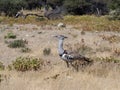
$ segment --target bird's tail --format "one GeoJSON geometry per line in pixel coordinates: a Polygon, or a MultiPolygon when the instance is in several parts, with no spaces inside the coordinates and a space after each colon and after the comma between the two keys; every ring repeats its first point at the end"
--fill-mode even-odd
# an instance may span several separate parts
{"type": "Polygon", "coordinates": [[[81,59],[82,60],[85,62],[85,65],[91,65],[93,62],[94,61],[89,58],[83,56],[81,59]]]}

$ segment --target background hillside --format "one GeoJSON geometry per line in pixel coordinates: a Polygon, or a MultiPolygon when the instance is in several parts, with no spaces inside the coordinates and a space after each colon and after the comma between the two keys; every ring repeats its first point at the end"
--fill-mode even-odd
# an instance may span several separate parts
{"type": "Polygon", "coordinates": [[[18,11],[22,8],[32,10],[30,9],[40,8],[42,7],[42,3],[48,3],[46,4],[53,8],[55,8],[56,5],[61,6],[67,13],[72,14],[78,15],[89,14],[97,14],[99,13],[100,15],[104,15],[109,13],[110,10],[120,9],[120,1],[118,0],[0,0],[0,12],[4,12],[6,15],[13,16],[15,15],[17,11],[18,11]]]}

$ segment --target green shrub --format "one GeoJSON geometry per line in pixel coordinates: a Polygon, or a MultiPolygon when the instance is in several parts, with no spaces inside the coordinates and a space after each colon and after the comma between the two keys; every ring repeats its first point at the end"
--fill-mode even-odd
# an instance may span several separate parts
{"type": "Polygon", "coordinates": [[[120,9],[118,9],[110,11],[108,19],[111,20],[120,20],[120,9]]]}
{"type": "Polygon", "coordinates": [[[4,70],[5,67],[1,61],[0,64],[0,70],[4,70]]]}
{"type": "Polygon", "coordinates": [[[16,48],[25,47],[26,41],[22,40],[15,40],[11,42],[10,42],[8,46],[8,47],[12,48],[16,48]]]}
{"type": "Polygon", "coordinates": [[[3,38],[15,39],[16,37],[16,35],[11,32],[7,33],[7,35],[3,38]]]}
{"type": "Polygon", "coordinates": [[[12,70],[22,71],[26,71],[35,70],[33,71],[40,70],[42,68],[43,64],[43,60],[38,58],[30,57],[19,57],[14,61],[13,61],[11,65],[8,65],[9,70],[10,70],[14,69],[12,70]]]}
{"type": "Polygon", "coordinates": [[[43,53],[45,56],[50,54],[51,53],[51,49],[49,48],[45,48],[43,51],[43,53]]]}

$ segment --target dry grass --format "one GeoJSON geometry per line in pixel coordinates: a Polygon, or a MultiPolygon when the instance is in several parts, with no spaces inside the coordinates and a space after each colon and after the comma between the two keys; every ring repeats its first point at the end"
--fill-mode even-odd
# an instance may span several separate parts
{"type": "Polygon", "coordinates": [[[112,30],[117,31],[119,31],[120,29],[120,27],[117,26],[120,25],[120,22],[118,21],[109,21],[106,17],[106,16],[99,17],[93,16],[67,16],[65,19],[66,22],[73,25],[73,24],[76,26],[73,26],[77,29],[85,30],[90,31],[94,31],[92,30],[101,31],[101,30],[105,31],[103,30],[108,31],[114,31],[112,30]]]}
{"type": "Polygon", "coordinates": [[[108,20],[107,16],[98,17],[94,16],[90,16],[86,15],[87,16],[66,16],[65,15],[64,20],[55,20],[51,21],[53,20],[41,19],[36,17],[30,16],[26,18],[28,19],[19,18],[15,19],[17,18],[7,17],[0,17],[0,22],[4,23],[8,23],[10,26],[14,24],[15,23],[24,24],[33,23],[31,24],[43,25],[47,24],[48,25],[52,25],[56,24],[55,25],[60,22],[65,22],[63,23],[71,25],[76,29],[91,31],[95,31],[93,30],[98,31],[120,31],[120,24],[119,20],[115,20],[111,21],[108,20]]]}
{"type": "Polygon", "coordinates": [[[120,88],[120,64],[118,63],[120,59],[120,50],[119,45],[120,47],[119,39],[120,35],[118,32],[114,32],[115,31],[119,31],[120,29],[120,22],[118,21],[110,21],[104,16],[105,17],[85,16],[65,16],[65,20],[54,20],[56,21],[42,20],[43,21],[36,20],[36,17],[31,17],[31,16],[26,19],[18,18],[17,19],[9,17],[0,17],[0,32],[3,34],[0,34],[0,61],[1,61],[6,65],[10,64],[10,63],[18,57],[23,56],[33,56],[39,58],[44,58],[46,64],[44,68],[41,69],[43,70],[37,71],[19,72],[15,71],[11,71],[3,70],[5,71],[0,71],[0,80],[2,80],[0,84],[0,90],[119,90],[120,88]],[[67,51],[69,49],[74,50],[81,53],[83,53],[79,51],[83,50],[84,55],[96,60],[95,61],[95,62],[92,66],[84,68],[85,69],[81,68],[79,72],[75,72],[73,68],[68,68],[66,67],[64,62],[59,58],[57,51],[57,44],[58,44],[57,40],[52,37],[54,35],[59,35],[57,34],[62,34],[67,36],[69,37],[65,42],[64,47],[67,51]],[[18,49],[8,48],[6,44],[4,42],[5,38],[3,37],[10,31],[12,31],[17,37],[17,39],[24,39],[28,41],[28,46],[31,50],[31,52],[25,53],[19,51],[21,50],[18,49]],[[62,22],[66,24],[66,28],[57,28],[57,23],[62,22]],[[48,55],[43,55],[44,49],[46,48],[50,48],[50,54],[48,55]],[[115,59],[110,59],[110,62],[101,61],[101,59],[99,58],[106,59],[106,57],[108,58],[112,57],[115,59]],[[97,31],[95,30],[102,31],[100,32],[89,32],[94,30],[97,31]],[[100,60],[97,61],[97,56],[100,60]],[[104,30],[108,30],[106,31],[104,33],[104,30]],[[117,64],[116,61],[113,60],[117,60],[117,64]],[[76,29],[78,30],[73,30],[76,29]],[[89,31],[84,31],[87,30],[89,31]],[[105,35],[105,40],[104,38],[105,35]]]}
{"type": "Polygon", "coordinates": [[[76,72],[71,69],[71,70],[66,69],[63,64],[61,64],[53,65],[53,66],[50,70],[46,69],[42,71],[34,72],[35,71],[27,72],[23,72],[25,73],[19,72],[11,71],[1,71],[0,74],[2,73],[2,76],[3,80],[0,84],[0,90],[37,90],[119,90],[120,88],[120,70],[117,69],[117,66],[116,66],[112,63],[107,64],[107,63],[102,64],[98,62],[95,63],[95,64],[90,67],[86,68],[85,71],[82,71],[76,72]],[[110,67],[113,66],[115,67],[110,67]],[[106,66],[108,67],[105,67],[106,66]]]}

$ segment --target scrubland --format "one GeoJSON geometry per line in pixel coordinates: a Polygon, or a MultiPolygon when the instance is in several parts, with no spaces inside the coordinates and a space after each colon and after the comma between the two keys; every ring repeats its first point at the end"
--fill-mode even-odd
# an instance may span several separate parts
{"type": "Polygon", "coordinates": [[[20,18],[15,19],[10,17],[0,17],[0,62],[4,65],[3,68],[0,68],[0,90],[119,90],[120,88],[120,31],[120,21],[116,20],[108,20],[106,16],[97,17],[95,16],[65,16],[64,20],[48,20],[30,16],[26,19],[20,18]],[[68,36],[64,43],[64,48],[67,50],[77,51],[77,52],[90,58],[93,60],[93,65],[85,67],[80,67],[78,72],[76,72],[73,67],[67,68],[65,63],[60,58],[58,54],[57,49],[58,41],[52,36],[57,35],[62,35],[68,36]],[[20,57],[32,57],[30,64],[22,62],[17,61],[17,63],[11,64],[16,61],[20,57]],[[21,65],[30,65],[31,69],[25,68],[21,67],[21,65]],[[66,27],[58,27],[57,25],[62,22],[66,27]],[[33,58],[41,58],[37,60],[42,60],[42,63],[37,61],[33,58]],[[10,65],[16,66],[14,68],[10,67],[10,65]]]}

